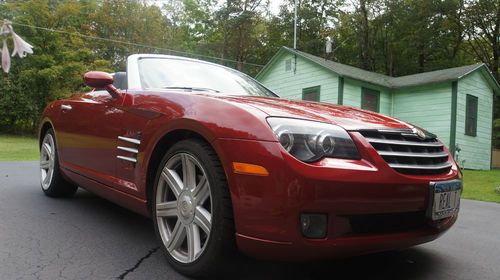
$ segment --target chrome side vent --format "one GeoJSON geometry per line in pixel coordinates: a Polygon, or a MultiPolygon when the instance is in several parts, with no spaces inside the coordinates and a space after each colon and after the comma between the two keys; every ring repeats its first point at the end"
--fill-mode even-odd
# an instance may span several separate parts
{"type": "Polygon", "coordinates": [[[119,153],[126,154],[124,155],[117,155],[118,159],[133,163],[137,163],[137,156],[139,152],[138,148],[141,142],[139,139],[121,136],[118,136],[118,140],[122,142],[122,145],[119,144],[117,147],[119,153]]]}
{"type": "Polygon", "coordinates": [[[140,145],[141,141],[138,139],[121,136],[118,136],[118,139],[123,141],[138,145],[140,145]]]}
{"type": "Polygon", "coordinates": [[[380,156],[387,162],[389,166],[401,173],[412,175],[434,175],[446,173],[451,169],[452,164],[448,160],[448,154],[444,150],[444,145],[437,140],[435,135],[422,135],[421,131],[419,136],[414,130],[406,129],[400,129],[398,130],[363,130],[359,131],[365,138],[377,151],[380,156]]]}

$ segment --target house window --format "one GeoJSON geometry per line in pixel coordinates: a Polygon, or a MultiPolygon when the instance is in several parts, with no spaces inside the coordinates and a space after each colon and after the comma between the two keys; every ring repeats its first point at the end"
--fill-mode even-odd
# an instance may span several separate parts
{"type": "Polygon", "coordinates": [[[477,135],[477,125],[478,103],[478,97],[467,94],[466,97],[466,112],[465,133],[466,135],[475,136],[477,135]]]}
{"type": "Polygon", "coordinates": [[[287,72],[291,70],[292,66],[292,60],[291,58],[286,60],[285,61],[285,71],[287,72]]]}
{"type": "Polygon", "coordinates": [[[312,101],[320,101],[320,86],[314,86],[316,87],[304,88],[302,91],[302,98],[303,100],[312,101]]]}
{"type": "Polygon", "coordinates": [[[375,90],[366,88],[362,88],[361,108],[375,112],[379,112],[380,96],[380,92],[375,90]]]}

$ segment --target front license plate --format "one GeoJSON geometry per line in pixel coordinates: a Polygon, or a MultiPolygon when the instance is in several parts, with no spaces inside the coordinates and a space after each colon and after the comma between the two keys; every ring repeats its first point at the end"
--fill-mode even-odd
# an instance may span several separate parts
{"type": "Polygon", "coordinates": [[[461,191],[462,191],[462,180],[450,180],[452,181],[430,182],[431,196],[431,217],[433,221],[438,220],[449,217],[455,214],[459,211],[461,191]]]}

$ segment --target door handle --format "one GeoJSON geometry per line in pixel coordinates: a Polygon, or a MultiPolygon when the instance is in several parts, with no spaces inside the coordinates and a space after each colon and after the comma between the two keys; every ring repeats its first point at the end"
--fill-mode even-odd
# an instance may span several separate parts
{"type": "Polygon", "coordinates": [[[61,109],[64,110],[71,110],[72,108],[72,106],[71,105],[67,105],[63,104],[62,106],[61,104],[61,109]]]}

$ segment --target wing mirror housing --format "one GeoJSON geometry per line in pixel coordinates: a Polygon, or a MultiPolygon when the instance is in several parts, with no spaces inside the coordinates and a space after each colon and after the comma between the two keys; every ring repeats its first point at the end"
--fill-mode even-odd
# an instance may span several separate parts
{"type": "Polygon", "coordinates": [[[85,85],[93,88],[100,89],[104,89],[108,91],[113,98],[117,98],[121,96],[121,93],[113,84],[114,79],[112,75],[108,73],[100,71],[91,71],[84,74],[83,78],[85,85]]]}

